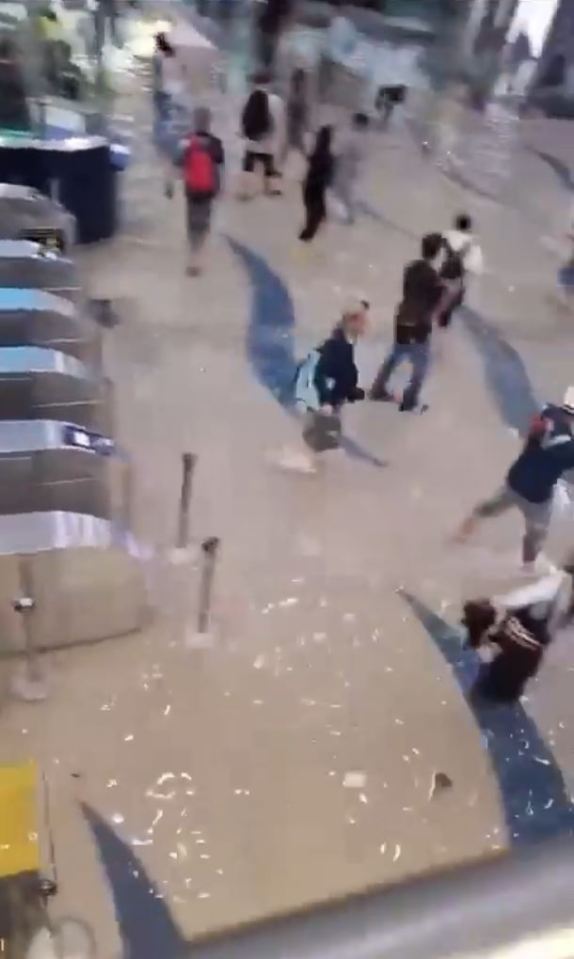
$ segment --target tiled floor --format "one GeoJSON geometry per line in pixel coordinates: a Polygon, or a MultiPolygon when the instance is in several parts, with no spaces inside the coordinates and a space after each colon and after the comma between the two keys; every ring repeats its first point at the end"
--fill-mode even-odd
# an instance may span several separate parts
{"type": "Polygon", "coordinates": [[[193,281],[186,277],[182,198],[164,199],[160,169],[149,139],[148,98],[135,88],[127,91],[123,113],[134,112],[134,160],[123,185],[124,227],[114,242],[79,254],[91,292],[116,299],[123,317],[107,343],[109,373],[117,382],[119,431],[136,462],[136,533],[154,551],[150,571],[157,608],[156,624],[143,635],[51,656],[52,688],[50,702],[32,707],[6,702],[0,715],[0,760],[38,757],[49,780],[61,889],[57,910],[82,916],[96,928],[102,957],[173,958],[196,933],[292,908],[571,827],[570,792],[574,784],[574,711],[569,682],[574,660],[568,643],[558,643],[525,705],[504,716],[474,715],[463,697],[474,664],[462,655],[455,626],[461,598],[515,581],[519,519],[491,524],[474,547],[454,548],[448,538],[466,508],[497,485],[519,442],[516,431],[535,398],[557,398],[571,379],[572,323],[551,300],[570,198],[554,167],[534,153],[539,149],[564,161],[572,140],[571,128],[534,121],[487,139],[490,154],[501,148],[505,189],[493,199],[481,192],[482,157],[468,148],[469,129],[479,145],[486,133],[477,118],[461,112],[466,148],[454,177],[420,149],[402,118],[387,135],[372,135],[362,217],[350,229],[333,221],[308,252],[295,239],[302,215],[296,163],[287,172],[284,197],[239,204],[233,197],[238,155],[236,99],[210,94],[230,159],[206,273],[193,281]],[[273,452],[296,439],[297,426],[272,389],[334,324],[348,292],[360,292],[372,301],[372,329],[357,353],[363,381],[368,384],[389,342],[402,265],[417,251],[417,236],[444,227],[463,207],[475,215],[489,271],[468,295],[471,311],[435,342],[426,416],[404,417],[393,408],[358,405],[346,417],[349,452],[335,455],[319,478],[284,474],[273,465],[273,452]],[[192,506],[193,538],[222,537],[210,648],[187,648],[194,631],[196,566],[169,564],[176,520],[180,456],[187,449],[199,456],[192,506]],[[446,772],[453,787],[430,799],[433,773],[446,772]]]}

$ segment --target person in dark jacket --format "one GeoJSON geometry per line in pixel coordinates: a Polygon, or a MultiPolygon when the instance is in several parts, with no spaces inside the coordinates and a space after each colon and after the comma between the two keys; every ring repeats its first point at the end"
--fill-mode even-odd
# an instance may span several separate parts
{"type": "Polygon", "coordinates": [[[410,263],[405,269],[403,281],[403,297],[396,314],[395,323],[395,342],[377,375],[370,391],[370,399],[378,401],[394,401],[395,397],[387,388],[390,377],[397,366],[404,360],[408,360],[412,368],[411,377],[400,404],[401,411],[411,411],[418,408],[420,392],[428,370],[433,317],[443,291],[443,285],[434,264],[443,247],[443,237],[434,232],[423,237],[421,245],[421,258],[410,263]]]}
{"type": "Polygon", "coordinates": [[[365,391],[358,386],[358,372],[355,362],[354,352],[356,343],[365,332],[368,318],[369,304],[366,300],[355,300],[347,305],[340,322],[326,341],[309,355],[305,363],[301,365],[295,385],[295,408],[303,415],[303,438],[305,442],[305,451],[284,451],[279,464],[286,468],[308,473],[316,472],[319,460],[316,455],[339,446],[341,431],[340,415],[342,407],[347,403],[364,399],[365,391]]]}
{"type": "Polygon", "coordinates": [[[314,149],[309,159],[308,168],[303,185],[303,195],[306,217],[306,221],[303,229],[299,235],[299,239],[305,242],[311,241],[326,217],[326,192],[332,181],[334,172],[335,163],[332,151],[332,139],[333,131],[331,126],[327,125],[321,127],[318,132],[314,149]]]}
{"type": "Polygon", "coordinates": [[[561,406],[547,405],[533,421],[523,450],[510,468],[504,485],[494,496],[478,505],[462,524],[456,537],[459,542],[464,542],[473,534],[480,521],[486,518],[499,515],[513,507],[518,508],[523,514],[525,525],[522,552],[523,563],[526,569],[534,566],[547,536],[551,518],[554,493],[558,482],[564,472],[574,468],[574,387],[569,387],[561,406]]]}

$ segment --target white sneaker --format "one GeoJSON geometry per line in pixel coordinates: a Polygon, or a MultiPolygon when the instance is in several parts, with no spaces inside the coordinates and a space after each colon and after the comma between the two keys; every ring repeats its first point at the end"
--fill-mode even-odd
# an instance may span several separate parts
{"type": "Polygon", "coordinates": [[[534,561],[529,563],[522,563],[522,572],[526,575],[536,576],[547,575],[557,572],[558,568],[545,554],[540,553],[534,561]]]}
{"type": "Polygon", "coordinates": [[[317,468],[313,461],[302,452],[291,450],[283,450],[276,459],[277,465],[281,468],[290,471],[308,474],[316,474],[317,468]]]}

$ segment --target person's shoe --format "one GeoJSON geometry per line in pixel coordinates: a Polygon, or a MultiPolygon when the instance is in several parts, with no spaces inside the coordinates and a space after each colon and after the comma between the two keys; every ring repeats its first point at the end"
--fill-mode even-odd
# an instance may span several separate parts
{"type": "Polygon", "coordinates": [[[198,277],[201,273],[201,268],[197,265],[191,265],[187,267],[186,272],[189,277],[198,277]]]}
{"type": "Polygon", "coordinates": [[[317,473],[317,467],[310,457],[306,457],[304,453],[292,450],[283,450],[277,458],[276,462],[279,467],[287,471],[311,475],[317,473]]]}
{"type": "Polygon", "coordinates": [[[413,402],[412,400],[403,397],[403,398],[399,406],[399,412],[410,412],[420,414],[426,412],[429,408],[427,404],[413,402]]]}
{"type": "Polygon", "coordinates": [[[386,389],[378,390],[371,389],[367,397],[372,401],[379,402],[396,402],[396,396],[386,389]]]}

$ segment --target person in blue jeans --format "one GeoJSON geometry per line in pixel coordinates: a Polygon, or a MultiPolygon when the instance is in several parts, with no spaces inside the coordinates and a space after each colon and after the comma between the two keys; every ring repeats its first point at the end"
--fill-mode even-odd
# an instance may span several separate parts
{"type": "Polygon", "coordinates": [[[388,382],[396,367],[404,361],[409,361],[412,369],[411,376],[400,403],[400,411],[414,411],[419,409],[420,393],[428,371],[430,356],[430,342],[433,318],[444,288],[435,265],[444,245],[442,236],[436,232],[424,236],[421,245],[421,257],[407,265],[403,279],[403,297],[396,314],[395,323],[395,342],[390,352],[383,363],[371,387],[370,398],[376,401],[395,401],[395,396],[388,390],[388,382]]]}

